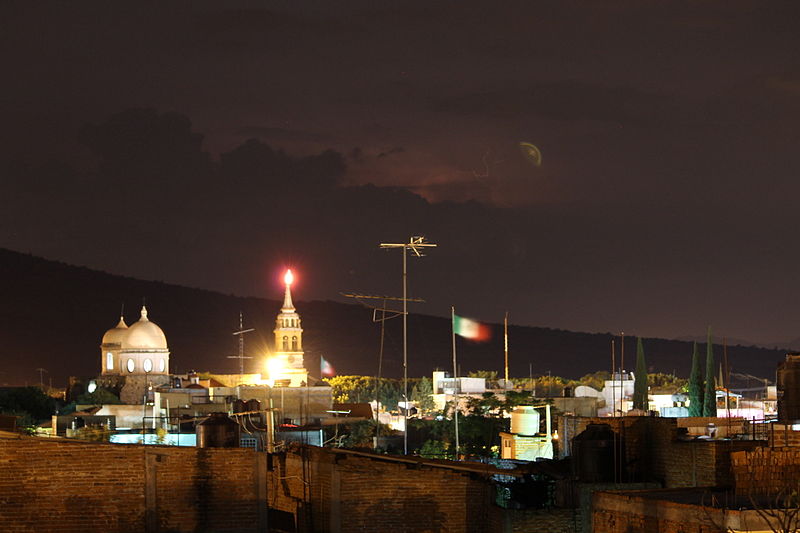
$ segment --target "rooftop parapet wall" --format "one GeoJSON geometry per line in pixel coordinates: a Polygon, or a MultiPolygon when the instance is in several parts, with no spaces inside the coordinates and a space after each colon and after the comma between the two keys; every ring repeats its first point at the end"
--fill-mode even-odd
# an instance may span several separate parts
{"type": "Polygon", "coordinates": [[[265,500],[266,476],[259,476],[257,472],[266,470],[265,457],[247,449],[204,449],[162,446],[122,445],[18,436],[2,434],[0,442],[0,529],[17,532],[68,531],[138,532],[151,531],[193,532],[199,529],[206,531],[260,531],[259,523],[265,521],[265,500]]]}
{"type": "Polygon", "coordinates": [[[733,484],[730,465],[730,452],[755,449],[765,443],[756,441],[718,440],[679,440],[677,419],[670,418],[635,416],[619,417],[559,417],[558,427],[562,451],[571,452],[571,440],[590,424],[608,424],[623,439],[625,451],[625,463],[628,469],[627,480],[624,475],[619,481],[657,481],[665,487],[729,486],[733,484]]]}
{"type": "Polygon", "coordinates": [[[800,489],[800,448],[774,448],[762,447],[751,451],[743,451],[731,454],[731,465],[734,479],[736,494],[742,496],[773,495],[783,490],[795,491],[800,489]]]}

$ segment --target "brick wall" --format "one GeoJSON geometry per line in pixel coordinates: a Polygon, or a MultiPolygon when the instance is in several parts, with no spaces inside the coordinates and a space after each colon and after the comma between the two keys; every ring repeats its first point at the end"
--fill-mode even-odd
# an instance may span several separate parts
{"type": "Polygon", "coordinates": [[[491,531],[489,516],[493,491],[485,476],[427,465],[408,463],[387,457],[358,455],[338,450],[308,447],[297,447],[274,457],[268,477],[270,507],[294,514],[301,531],[383,531],[410,532],[435,531],[448,532],[491,531]]]}
{"type": "Polygon", "coordinates": [[[800,449],[791,447],[774,449],[764,447],[751,451],[743,451],[732,454],[731,461],[736,493],[743,496],[756,495],[771,495],[783,490],[795,491],[800,487],[800,449]]]}
{"type": "Polygon", "coordinates": [[[602,492],[594,494],[594,509],[592,517],[592,533],[717,533],[724,530],[717,525],[726,521],[719,510],[708,510],[697,506],[638,496],[634,493],[602,492]]]}
{"type": "Polygon", "coordinates": [[[120,445],[27,437],[0,438],[0,524],[14,531],[101,531],[108,532],[173,531],[256,531],[264,508],[258,501],[264,497],[257,475],[260,460],[257,453],[244,449],[205,449],[159,446],[120,445]]]}
{"type": "MultiPolygon", "coordinates": [[[[658,481],[665,487],[721,486],[733,484],[729,460],[731,452],[754,449],[764,443],[755,441],[707,440],[678,440],[678,419],[670,418],[626,416],[627,417],[595,418],[560,417],[558,423],[561,441],[570,440],[585,429],[590,423],[607,423],[624,441],[628,478],[621,481],[658,481]]],[[[568,442],[562,445],[565,452],[571,452],[571,446],[568,442]]]]}
{"type": "Polygon", "coordinates": [[[770,446],[779,447],[787,446],[794,447],[800,447],[800,431],[794,431],[791,425],[777,424],[769,424],[769,431],[767,432],[768,442],[770,446]]]}

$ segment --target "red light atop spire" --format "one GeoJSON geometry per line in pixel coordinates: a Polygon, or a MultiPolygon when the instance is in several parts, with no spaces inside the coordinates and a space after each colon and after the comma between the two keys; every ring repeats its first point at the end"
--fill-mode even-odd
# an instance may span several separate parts
{"type": "Polygon", "coordinates": [[[292,269],[287,269],[287,270],[284,276],[284,281],[287,286],[292,284],[294,280],[294,276],[291,270],[292,269]]]}

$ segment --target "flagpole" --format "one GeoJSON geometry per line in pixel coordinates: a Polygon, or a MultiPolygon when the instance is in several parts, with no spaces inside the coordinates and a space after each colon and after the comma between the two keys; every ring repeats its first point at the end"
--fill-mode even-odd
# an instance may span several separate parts
{"type": "Polygon", "coordinates": [[[509,374],[508,361],[508,312],[506,312],[504,319],[504,380],[505,378],[504,387],[506,389],[508,389],[509,374]]]}
{"type": "Polygon", "coordinates": [[[455,438],[456,460],[459,460],[460,445],[459,440],[458,417],[459,404],[458,403],[458,392],[459,386],[457,368],[456,349],[455,326],[455,319],[454,306],[451,306],[451,319],[452,343],[453,365],[454,387],[454,398],[455,402],[454,411],[455,433],[455,438]]]}

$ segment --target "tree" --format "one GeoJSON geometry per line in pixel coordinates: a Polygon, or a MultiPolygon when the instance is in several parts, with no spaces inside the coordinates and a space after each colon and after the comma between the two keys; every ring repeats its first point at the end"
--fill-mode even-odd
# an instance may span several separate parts
{"type": "Polygon", "coordinates": [[[56,406],[55,399],[45,394],[41,388],[29,386],[30,387],[18,387],[10,388],[0,391],[0,414],[16,415],[21,417],[17,426],[30,426],[47,419],[54,414],[56,406]]]}
{"type": "Polygon", "coordinates": [[[717,417],[716,406],[715,381],[714,374],[714,357],[711,330],[711,326],[708,327],[707,348],[705,382],[705,387],[703,405],[703,417],[717,417]]]}
{"type": "Polygon", "coordinates": [[[689,416],[697,417],[702,416],[703,410],[703,377],[699,359],[698,347],[696,342],[693,343],[692,368],[688,384],[689,390],[689,416]]]}
{"type": "Polygon", "coordinates": [[[98,388],[92,393],[87,393],[80,396],[76,399],[76,404],[89,405],[121,404],[120,399],[113,393],[104,388],[98,388]]]}
{"type": "Polygon", "coordinates": [[[410,395],[412,401],[416,402],[421,413],[427,413],[435,409],[435,404],[432,397],[433,391],[432,380],[426,377],[422,377],[413,387],[410,395]]]}
{"type": "Polygon", "coordinates": [[[648,380],[642,339],[639,337],[637,340],[637,360],[636,364],[634,388],[633,399],[633,408],[647,411],[649,406],[648,397],[648,380]]]}

